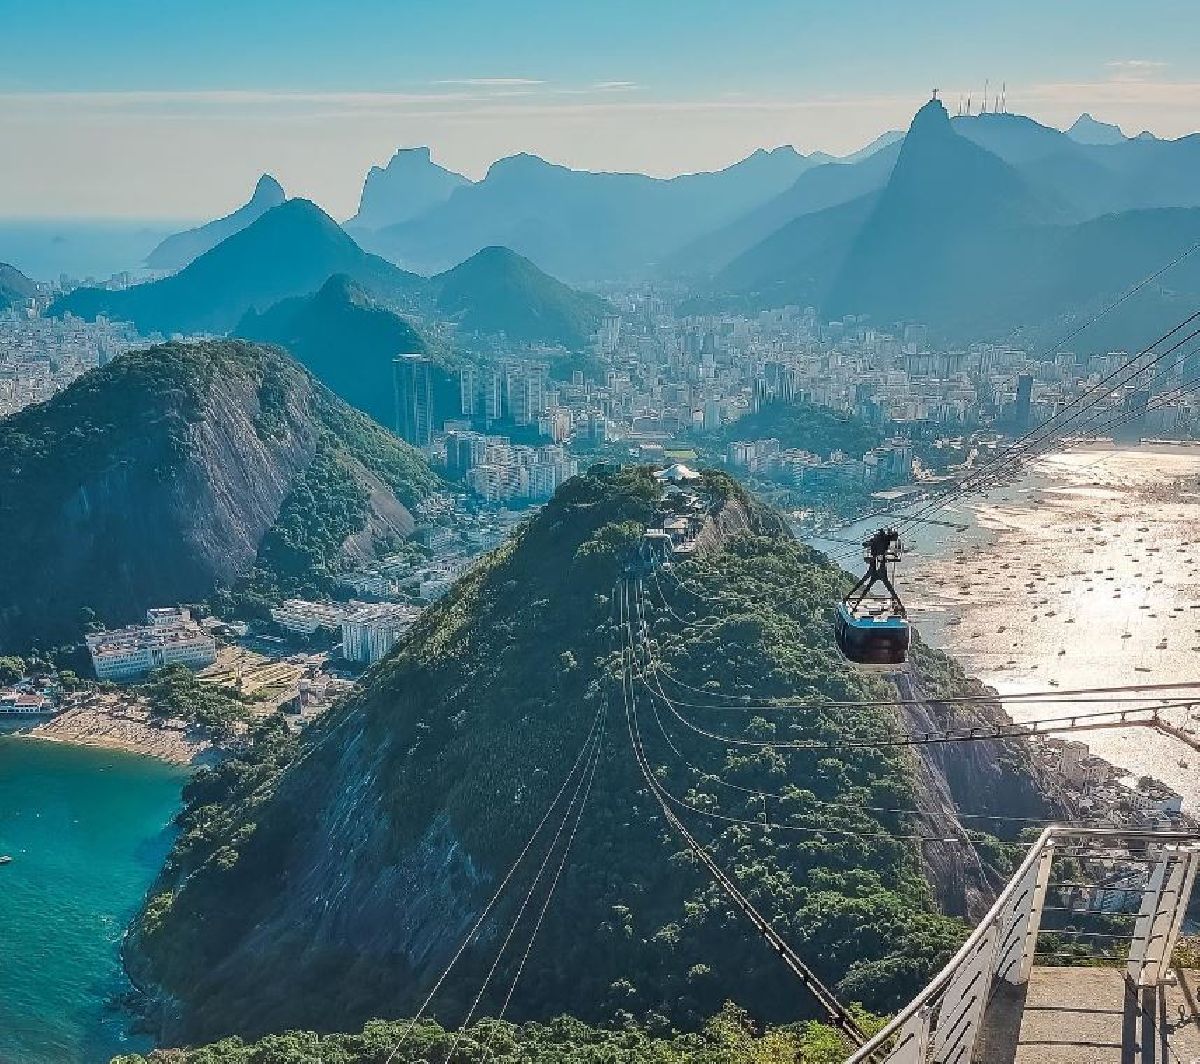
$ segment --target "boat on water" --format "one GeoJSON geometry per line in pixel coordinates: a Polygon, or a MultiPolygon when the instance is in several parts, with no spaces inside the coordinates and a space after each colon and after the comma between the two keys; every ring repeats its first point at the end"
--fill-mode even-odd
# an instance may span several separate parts
{"type": "Polygon", "coordinates": [[[4,865],[12,862],[13,859],[10,855],[4,854],[0,856],[0,865],[4,865]]]}

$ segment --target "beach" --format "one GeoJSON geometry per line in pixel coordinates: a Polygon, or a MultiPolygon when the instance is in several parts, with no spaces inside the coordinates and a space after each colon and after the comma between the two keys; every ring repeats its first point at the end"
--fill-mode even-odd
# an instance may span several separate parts
{"type": "Polygon", "coordinates": [[[214,753],[213,743],[206,729],[152,717],[146,702],[124,695],[97,693],[49,718],[13,734],[49,741],[116,750],[152,757],[175,765],[186,766],[206,759],[214,753]]]}

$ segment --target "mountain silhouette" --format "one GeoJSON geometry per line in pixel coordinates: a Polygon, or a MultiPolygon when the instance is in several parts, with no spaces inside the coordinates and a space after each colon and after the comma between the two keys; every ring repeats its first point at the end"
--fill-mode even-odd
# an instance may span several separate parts
{"type": "Polygon", "coordinates": [[[195,228],[171,235],[162,241],[146,258],[146,266],[151,269],[175,272],[235,233],[240,231],[270,210],[284,202],[286,198],[283,188],[272,176],[264,174],[258,180],[250,200],[230,214],[195,228]]]}
{"type": "Polygon", "coordinates": [[[687,275],[717,274],[744,253],[795,219],[844,204],[878,190],[886,183],[900,151],[899,139],[880,137],[875,143],[882,142],[876,150],[865,154],[859,152],[852,161],[836,160],[805,170],[790,187],[730,223],[691,242],[668,260],[666,272],[687,275]]]}
{"type": "Polygon", "coordinates": [[[769,151],[760,150],[724,170],[662,179],[639,174],[590,172],[570,169],[526,153],[494,162],[483,180],[457,189],[449,199],[419,217],[362,237],[366,246],[405,267],[422,272],[441,272],[488,246],[507,246],[555,276],[572,282],[650,274],[658,263],[692,239],[735,218],[790,186],[802,171],[818,164],[786,146],[769,151]]]}
{"type": "Polygon", "coordinates": [[[408,321],[371,300],[366,291],[345,274],[331,276],[315,294],[286,299],[262,312],[249,310],[234,331],[240,337],[280,345],[342,399],[390,429],[396,427],[393,388],[393,358],[403,353],[426,353],[426,343],[408,321]]]}
{"type": "Polygon", "coordinates": [[[1118,125],[1095,120],[1089,113],[1085,112],[1066,130],[1066,135],[1080,144],[1109,145],[1121,143],[1126,139],[1118,125]]]}
{"type": "Polygon", "coordinates": [[[494,334],[503,333],[509,340],[558,344],[571,348],[584,346],[610,307],[599,297],[576,291],[542,271],[529,260],[505,247],[494,246],[483,249],[464,262],[430,280],[437,292],[436,303],[438,310],[457,321],[461,331],[494,334]]]}
{"type": "Polygon", "coordinates": [[[961,271],[977,271],[989,249],[1013,229],[1051,220],[1055,217],[1013,167],[954,131],[942,102],[932,99],[916,113],[888,182],[849,249],[825,305],[829,313],[869,313],[883,320],[929,316],[942,298],[942,284],[956,291],[974,282],[961,271]]]}
{"type": "Polygon", "coordinates": [[[372,166],[365,179],[357,214],[346,224],[351,228],[379,229],[415,218],[448,199],[454,190],[470,183],[468,179],[433,162],[428,147],[399,148],[385,167],[372,166]]]}
{"type": "Polygon", "coordinates": [[[233,328],[250,308],[264,308],[284,298],[313,292],[334,274],[345,273],[374,294],[397,298],[417,292],[426,282],[361,249],[328,215],[308,200],[293,199],[279,205],[192,262],[175,276],[119,291],[91,288],[79,288],[56,301],[47,311],[53,316],[70,312],[90,321],[98,315],[133,322],[141,332],[181,333],[192,332],[223,333],[233,328]]]}

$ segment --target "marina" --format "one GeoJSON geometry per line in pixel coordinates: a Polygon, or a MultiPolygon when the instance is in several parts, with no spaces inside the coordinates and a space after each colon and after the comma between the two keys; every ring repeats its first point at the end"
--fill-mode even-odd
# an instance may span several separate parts
{"type": "MultiPolygon", "coordinates": [[[[1069,689],[1195,679],[1200,665],[1200,581],[1193,564],[1200,549],[1200,453],[1183,447],[1094,448],[1055,453],[1035,462],[1010,484],[956,501],[944,511],[947,521],[966,525],[966,532],[923,524],[904,530],[905,552],[897,577],[918,637],[956,657],[970,673],[1002,692],[1018,693],[1058,686],[1069,689]]],[[[1183,795],[1185,811],[1200,812],[1200,774],[1182,764],[1191,758],[1177,737],[1140,727],[1098,732],[1086,738],[1090,750],[1137,778],[1150,775],[1183,795]]],[[[1200,707],[1180,706],[1164,713],[1170,725],[1191,736],[1200,728],[1200,707]]],[[[1037,714],[1038,709],[1012,701],[1005,707],[1017,722],[1037,714]]],[[[844,555],[848,549],[835,541],[812,541],[833,555],[844,555]]],[[[860,528],[839,532],[839,538],[854,539],[860,528]]]]}

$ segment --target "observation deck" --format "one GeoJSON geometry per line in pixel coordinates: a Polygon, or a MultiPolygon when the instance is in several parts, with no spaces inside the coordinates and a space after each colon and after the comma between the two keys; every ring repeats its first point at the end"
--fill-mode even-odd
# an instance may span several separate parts
{"type": "Polygon", "coordinates": [[[943,970],[876,1036],[846,1060],[853,1064],[1200,1064],[1200,973],[1174,961],[1200,865],[1200,832],[1074,827],[1063,825],[1044,830],[991,908],[943,970]]]}

